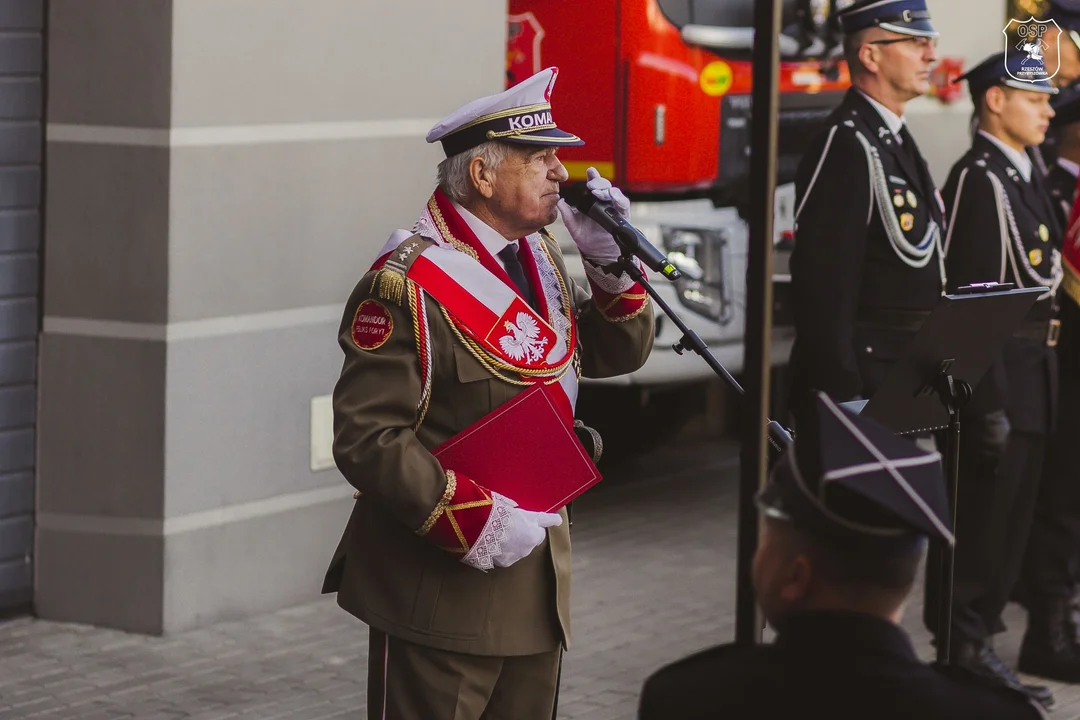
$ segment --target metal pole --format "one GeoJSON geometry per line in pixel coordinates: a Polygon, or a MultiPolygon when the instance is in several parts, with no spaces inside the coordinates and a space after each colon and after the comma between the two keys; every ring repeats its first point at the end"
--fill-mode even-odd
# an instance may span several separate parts
{"type": "Polygon", "coordinates": [[[754,27],[751,153],[746,325],[744,339],[745,398],[742,427],[743,433],[739,511],[736,616],[736,644],[745,645],[760,643],[762,626],[751,582],[751,566],[758,539],[758,512],[753,498],[765,480],[768,450],[766,428],[768,414],[771,357],[774,193],[776,181],[777,147],[778,68],[779,60],[777,39],[780,33],[781,0],[755,0],[754,27]]]}

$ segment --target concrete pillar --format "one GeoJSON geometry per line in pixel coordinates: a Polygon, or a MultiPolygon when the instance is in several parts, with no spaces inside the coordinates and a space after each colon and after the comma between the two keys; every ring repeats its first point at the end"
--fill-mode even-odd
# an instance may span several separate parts
{"type": "Polygon", "coordinates": [[[351,491],[334,468],[312,470],[312,398],[330,393],[341,364],[335,332],[346,296],[392,228],[411,226],[432,188],[439,150],[422,139],[437,118],[475,96],[499,91],[503,83],[506,12],[503,1],[370,0],[54,0],[50,1],[44,319],[41,372],[36,608],[42,617],[152,633],[169,632],[313,599],[352,503],[351,491]]]}

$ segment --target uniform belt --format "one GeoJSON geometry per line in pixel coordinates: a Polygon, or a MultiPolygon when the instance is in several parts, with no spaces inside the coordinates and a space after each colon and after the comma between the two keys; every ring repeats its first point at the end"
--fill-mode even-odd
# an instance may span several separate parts
{"type": "Polygon", "coordinates": [[[1026,321],[1013,332],[1013,337],[1026,339],[1041,343],[1044,342],[1049,347],[1057,346],[1060,329],[1060,320],[1056,319],[1049,320],[1038,320],[1026,321]]]}
{"type": "Polygon", "coordinates": [[[861,308],[857,314],[856,321],[860,324],[880,326],[897,329],[917,331],[923,324],[930,313],[929,311],[895,309],[883,308],[861,308]]]}

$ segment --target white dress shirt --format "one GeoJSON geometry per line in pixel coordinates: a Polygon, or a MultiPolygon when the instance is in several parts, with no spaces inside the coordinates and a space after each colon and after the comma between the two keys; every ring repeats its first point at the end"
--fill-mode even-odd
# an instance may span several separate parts
{"type": "Polygon", "coordinates": [[[899,132],[906,122],[903,117],[897,115],[882,104],[860,90],[857,90],[876,110],[885,122],[888,128],[893,134],[898,143],[903,144],[899,132]]]}
{"type": "Polygon", "coordinates": [[[505,270],[505,264],[498,255],[507,245],[513,246],[516,252],[518,248],[518,240],[508,241],[499,233],[456,202],[451,202],[484,247],[494,258],[499,265],[505,270]]]}

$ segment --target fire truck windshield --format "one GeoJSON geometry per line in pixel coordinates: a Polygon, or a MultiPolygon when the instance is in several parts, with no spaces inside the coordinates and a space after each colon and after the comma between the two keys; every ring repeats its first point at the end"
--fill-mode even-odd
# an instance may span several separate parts
{"type": "MultiPolygon", "coordinates": [[[[667,19],[681,30],[683,39],[687,44],[701,46],[724,56],[748,57],[753,44],[754,0],[656,0],[667,19]]],[[[780,43],[781,56],[787,59],[804,59],[821,58],[838,54],[840,40],[835,23],[830,17],[831,0],[783,0],[780,43]]],[[[850,3],[840,1],[840,7],[850,3]]]]}

